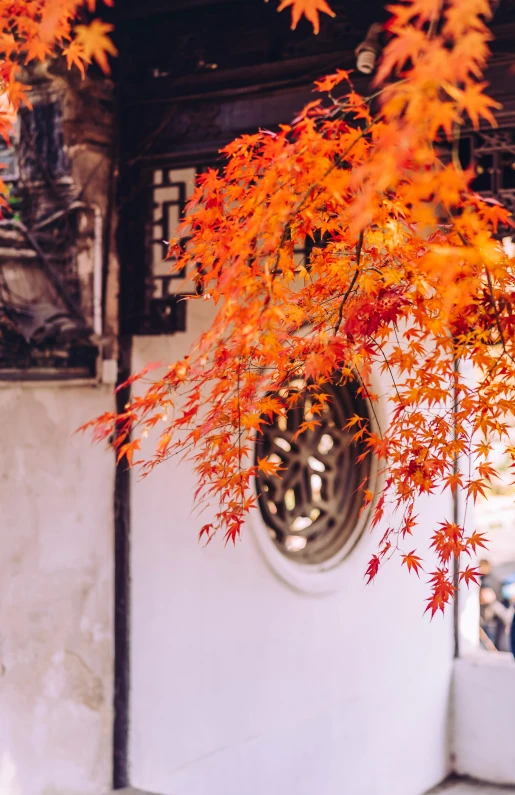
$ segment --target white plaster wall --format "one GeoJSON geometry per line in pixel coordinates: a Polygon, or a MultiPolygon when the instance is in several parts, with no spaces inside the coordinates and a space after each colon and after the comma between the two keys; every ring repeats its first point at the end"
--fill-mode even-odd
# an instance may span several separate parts
{"type": "Polygon", "coordinates": [[[515,784],[515,753],[513,741],[513,720],[515,713],[515,662],[511,654],[480,651],[466,656],[455,662],[453,697],[453,741],[456,772],[496,784],[515,784]]]}
{"type": "Polygon", "coordinates": [[[0,795],[98,795],[109,789],[111,760],[112,700],[112,615],[113,525],[112,514],[114,475],[113,457],[81,435],[73,435],[79,425],[112,405],[111,389],[86,387],[54,387],[0,388],[1,443],[0,448],[0,494],[2,541],[0,560],[0,795]]]}
{"type": "MultiPolygon", "coordinates": [[[[193,476],[188,465],[172,463],[157,468],[149,479],[134,481],[132,499],[132,671],[130,759],[132,785],[164,795],[420,795],[445,776],[448,762],[448,712],[452,662],[452,617],[423,618],[427,584],[391,561],[371,587],[364,587],[364,570],[383,530],[365,536],[341,567],[341,589],[331,596],[306,595],[291,589],[268,568],[248,527],[236,547],[224,548],[222,538],[203,548],[197,542],[197,531],[206,518],[192,514],[193,476]]],[[[203,324],[201,304],[188,305],[188,333],[169,338],[135,340],[134,368],[152,360],[168,362],[183,354],[203,324]]],[[[422,536],[427,535],[451,505],[447,495],[420,502],[422,536]]]]}

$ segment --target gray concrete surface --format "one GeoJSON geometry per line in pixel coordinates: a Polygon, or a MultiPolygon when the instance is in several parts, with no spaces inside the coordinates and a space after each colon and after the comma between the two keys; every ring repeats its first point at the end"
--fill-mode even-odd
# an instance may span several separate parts
{"type": "MultiPolygon", "coordinates": [[[[455,781],[451,782],[447,782],[430,791],[427,795],[515,795],[515,787],[501,787],[469,781],[455,781]]],[[[157,794],[130,788],[126,788],[112,793],[112,795],[155,795],[157,794]]]]}
{"type": "Polygon", "coordinates": [[[156,793],[152,793],[129,787],[130,788],[125,788],[121,790],[112,791],[111,795],[156,795],[156,793]]]}
{"type": "Polygon", "coordinates": [[[515,795],[515,787],[503,787],[470,781],[454,781],[452,782],[447,782],[430,791],[427,795],[515,795]]]}
{"type": "Polygon", "coordinates": [[[110,795],[156,795],[156,793],[152,793],[144,791],[130,787],[119,790],[111,791],[110,795]]]}
{"type": "Polygon", "coordinates": [[[128,787],[120,790],[114,790],[108,795],[157,795],[156,793],[152,793],[147,791],[143,791],[132,787],[128,787]]]}

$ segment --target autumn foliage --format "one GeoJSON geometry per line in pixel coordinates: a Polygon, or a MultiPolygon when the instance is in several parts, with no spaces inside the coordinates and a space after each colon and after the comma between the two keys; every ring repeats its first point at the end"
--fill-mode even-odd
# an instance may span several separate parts
{"type": "MultiPolygon", "coordinates": [[[[60,56],[64,56],[69,67],[77,67],[83,76],[88,65],[95,61],[106,74],[109,70],[107,55],[116,55],[116,50],[109,36],[113,26],[97,18],[90,18],[96,8],[96,0],[0,0],[0,135],[8,142],[17,110],[22,103],[30,106],[30,88],[27,84],[28,69],[36,63],[60,56]]],[[[6,185],[0,179],[0,204],[7,193],[6,185]]],[[[112,6],[112,0],[104,0],[105,5],[112,6]]]]}
{"type": "Polygon", "coordinates": [[[217,317],[185,358],[169,366],[164,376],[146,384],[146,373],[132,377],[146,385],[120,415],[106,414],[92,423],[99,439],[114,434],[119,459],[135,464],[141,437],[160,429],[154,457],[141,463],[145,473],[176,454],[192,458],[200,487],[195,499],[212,504],[214,518],[200,529],[200,537],[211,538],[216,532],[235,542],[255,501],[254,481],[258,467],[270,476],[280,465],[264,458],[254,463],[253,443],[263,426],[295,404],[300,392],[289,387],[300,378],[311,395],[311,416],[300,430],[311,434],[328,399],[324,387],[330,380],[355,381],[370,405],[374,422],[350,416],[348,427],[367,444],[365,454],[376,457],[381,473],[376,489],[365,487],[364,502],[372,505],[372,525],[384,528],[367,573],[369,581],[392,555],[397,553],[406,569],[429,579],[429,613],[444,609],[455,591],[454,565],[459,561],[459,579],[468,584],[477,577],[472,558],[486,542],[480,534],[469,534],[450,517],[435,526],[431,542],[439,564],[429,572],[416,548],[416,498],[439,490],[460,491],[465,504],[483,493],[494,473],[489,463],[492,439],[507,439],[506,429],[515,412],[515,285],[513,265],[499,241],[499,231],[510,223],[508,212],[495,202],[482,199],[472,190],[473,170],[462,170],[457,153],[461,129],[495,124],[496,103],[489,98],[482,76],[488,54],[490,4],[485,0],[414,0],[392,7],[388,42],[380,61],[372,97],[359,96],[352,87],[352,75],[340,70],[317,83],[318,97],[288,126],[241,137],[223,150],[223,166],[201,175],[178,239],[170,242],[170,263],[176,271],[186,268],[199,300],[216,304],[217,317]],[[378,372],[387,388],[388,423],[378,413],[378,372]],[[294,252],[307,239],[312,242],[308,260],[299,264],[294,252]]]}
{"type": "Polygon", "coordinates": [[[336,16],[326,1],[327,0],[281,0],[277,11],[281,11],[287,8],[291,8],[292,20],[291,26],[294,30],[303,15],[313,26],[314,33],[318,35],[319,29],[319,14],[324,13],[332,17],[336,16]]]}

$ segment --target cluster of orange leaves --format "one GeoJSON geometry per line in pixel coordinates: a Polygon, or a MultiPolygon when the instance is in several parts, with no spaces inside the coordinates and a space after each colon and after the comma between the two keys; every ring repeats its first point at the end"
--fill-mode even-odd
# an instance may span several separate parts
{"type": "MultiPolygon", "coordinates": [[[[281,467],[268,459],[253,461],[253,443],[264,425],[287,412],[291,380],[300,378],[310,385],[313,420],[302,429],[308,438],[328,399],[323,386],[336,375],[341,383],[356,379],[376,421],[350,416],[349,423],[381,468],[379,483],[363,483],[364,500],[372,510],[372,526],[382,526],[382,536],[367,572],[369,581],[395,552],[410,571],[424,573],[423,560],[411,546],[418,522],[416,508],[418,497],[442,490],[459,491],[466,503],[483,493],[494,473],[489,461],[492,438],[505,439],[515,412],[515,268],[497,239],[499,227],[510,223],[508,212],[495,202],[482,200],[472,189],[473,171],[464,171],[453,154],[461,128],[496,123],[482,77],[488,54],[489,0],[410,0],[391,8],[390,37],[377,72],[375,96],[358,96],[344,70],[320,80],[316,88],[328,96],[309,105],[291,125],[242,137],[224,149],[225,165],[201,175],[178,239],[171,242],[170,257],[173,269],[187,268],[202,300],[216,304],[216,318],[188,355],[133,397],[122,414],[105,414],[93,422],[98,439],[114,433],[119,457],[131,463],[142,438],[164,420],[154,456],[141,463],[145,473],[177,453],[192,457],[199,484],[196,500],[213,506],[213,517],[199,532],[209,538],[219,530],[234,541],[255,501],[254,480],[259,468],[269,477],[281,467]],[[299,266],[294,252],[308,237],[313,243],[308,260],[299,266]],[[375,410],[380,392],[389,399],[388,422],[382,422],[375,410]]],[[[486,539],[447,519],[435,526],[431,542],[438,564],[428,575],[430,614],[444,609],[456,590],[454,567],[458,561],[458,579],[468,584],[478,577],[472,559],[486,539]]]]}
{"type": "MultiPolygon", "coordinates": [[[[0,0],[0,93],[3,98],[0,108],[0,134],[7,142],[12,131],[13,118],[21,103],[30,105],[27,93],[27,83],[24,69],[34,63],[64,55],[68,65],[78,67],[84,77],[86,66],[95,61],[106,74],[109,70],[107,55],[116,55],[116,49],[109,36],[113,26],[97,18],[90,20],[91,14],[95,12],[96,0],[0,0]]],[[[5,197],[7,193],[6,185],[0,181],[0,196],[5,197]]],[[[106,5],[111,6],[113,0],[103,0],[106,5]]]]}

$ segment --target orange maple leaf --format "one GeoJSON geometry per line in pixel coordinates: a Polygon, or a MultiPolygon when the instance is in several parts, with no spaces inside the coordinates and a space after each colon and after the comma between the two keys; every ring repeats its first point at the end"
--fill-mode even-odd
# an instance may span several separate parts
{"type": "Polygon", "coordinates": [[[318,34],[320,28],[319,21],[319,11],[332,17],[336,16],[325,0],[282,0],[277,10],[280,11],[291,6],[292,12],[292,20],[291,29],[295,29],[301,17],[305,16],[308,21],[312,23],[314,33],[318,34]]]}
{"type": "Polygon", "coordinates": [[[114,30],[113,25],[106,23],[99,19],[95,19],[88,25],[77,25],[76,30],[76,39],[78,43],[83,48],[84,58],[87,62],[96,61],[104,73],[108,74],[110,71],[107,55],[117,56],[118,52],[114,44],[107,34],[114,30]]]}
{"type": "Polygon", "coordinates": [[[442,0],[412,0],[406,5],[390,5],[386,7],[387,11],[391,12],[393,16],[392,20],[388,23],[388,27],[406,25],[416,17],[419,26],[423,23],[434,19],[438,19],[442,9],[442,0]]]}
{"type": "Polygon", "coordinates": [[[29,42],[26,49],[27,55],[27,61],[37,60],[44,61],[50,54],[52,50],[51,44],[38,38],[36,38],[29,42]]]}
{"type": "Polygon", "coordinates": [[[300,425],[298,429],[294,434],[291,441],[296,441],[302,433],[308,430],[313,431],[315,430],[315,426],[321,426],[321,422],[314,420],[304,420],[300,425]]]}
{"type": "Polygon", "coordinates": [[[457,590],[450,580],[447,572],[443,567],[433,572],[430,580],[433,592],[431,597],[427,601],[428,603],[425,612],[431,611],[431,619],[439,609],[443,613],[446,605],[457,590]]]}
{"type": "Polygon", "coordinates": [[[481,31],[485,31],[485,25],[483,19],[490,19],[492,15],[492,6],[489,0],[470,0],[466,3],[454,2],[449,4],[449,8],[446,9],[445,15],[446,21],[443,30],[443,34],[459,39],[468,28],[472,25],[481,31]]]}
{"type": "Polygon", "coordinates": [[[467,491],[470,496],[472,496],[475,505],[478,495],[483,496],[484,498],[487,486],[483,481],[477,480],[472,480],[467,485],[467,491]]]}
{"type": "Polygon", "coordinates": [[[427,38],[423,31],[413,27],[405,27],[395,31],[398,35],[386,46],[381,63],[374,80],[374,85],[381,84],[387,76],[394,72],[401,70],[408,61],[416,61],[421,52],[427,45],[427,38]]]}
{"type": "Polygon", "coordinates": [[[481,572],[476,568],[472,567],[468,567],[462,571],[459,576],[460,581],[465,582],[468,587],[470,587],[470,583],[479,584],[479,577],[481,576],[481,572]]]}
{"type": "Polygon", "coordinates": [[[446,83],[444,86],[445,90],[451,97],[457,101],[458,108],[466,113],[469,117],[473,125],[474,129],[479,129],[479,123],[481,118],[483,118],[495,127],[497,123],[492,113],[492,109],[500,109],[502,106],[485,94],[483,90],[489,83],[484,82],[480,82],[465,86],[465,88],[461,89],[446,83]]]}
{"type": "Polygon", "coordinates": [[[271,476],[276,475],[281,468],[280,464],[275,462],[271,462],[267,457],[261,458],[258,457],[258,469],[263,472],[267,476],[271,476]]]}
{"type": "Polygon", "coordinates": [[[322,79],[315,82],[316,91],[326,92],[330,92],[333,88],[344,80],[349,81],[350,70],[337,69],[336,73],[326,76],[322,79]]]}
{"type": "Polygon", "coordinates": [[[136,439],[123,445],[118,449],[117,456],[117,463],[125,456],[127,461],[130,468],[133,464],[133,456],[135,451],[141,449],[139,440],[136,439]]]}
{"type": "Polygon", "coordinates": [[[485,534],[474,531],[472,535],[465,540],[466,546],[470,546],[475,555],[478,546],[479,547],[487,549],[486,543],[488,540],[485,535],[485,534]]]}
{"type": "Polygon", "coordinates": [[[419,577],[419,570],[422,568],[421,563],[421,558],[415,554],[415,550],[412,551],[404,555],[403,554],[402,565],[407,565],[408,570],[410,573],[413,569],[419,577]]]}
{"type": "Polygon", "coordinates": [[[71,42],[69,46],[62,51],[65,56],[67,61],[67,65],[69,69],[73,66],[76,66],[80,71],[84,79],[85,75],[85,62],[86,62],[83,45],[76,39],[71,42]]]}

